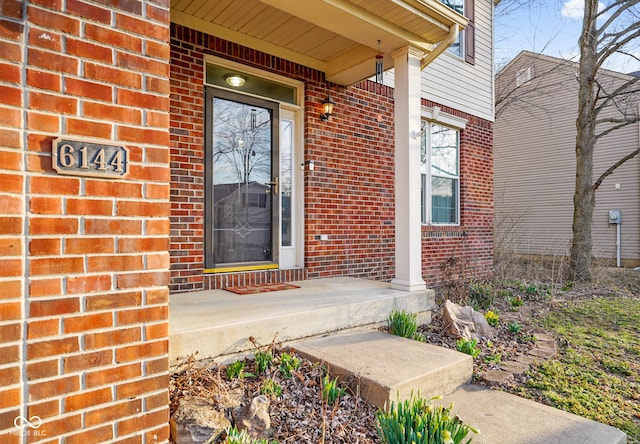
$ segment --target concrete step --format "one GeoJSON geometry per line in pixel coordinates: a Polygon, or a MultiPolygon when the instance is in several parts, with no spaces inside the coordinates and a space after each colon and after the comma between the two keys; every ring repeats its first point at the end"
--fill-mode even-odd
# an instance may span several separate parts
{"type": "Polygon", "coordinates": [[[464,422],[480,429],[480,435],[471,434],[473,444],[623,444],[627,442],[626,434],[615,428],[510,394],[467,383],[472,377],[472,360],[470,356],[451,350],[395,336],[383,332],[370,331],[346,332],[318,339],[300,342],[293,345],[298,353],[313,361],[324,362],[333,374],[339,375],[366,400],[379,407],[390,405],[391,401],[407,399],[412,393],[427,397],[445,395],[439,403],[446,406],[454,403],[453,413],[460,416],[464,422]]]}
{"type": "Polygon", "coordinates": [[[250,336],[259,344],[270,344],[275,337],[278,342],[286,342],[365,325],[384,323],[393,308],[419,314],[419,323],[429,323],[434,302],[434,292],[430,290],[410,292],[391,289],[388,283],[352,278],[329,278],[294,282],[301,288],[248,295],[239,295],[222,290],[212,290],[171,295],[169,306],[170,310],[169,355],[172,364],[198,351],[198,359],[217,358],[247,352],[254,348],[250,336]]]}
{"type": "Polygon", "coordinates": [[[446,396],[439,402],[443,405],[447,406],[454,402],[453,412],[461,417],[464,422],[478,428],[480,432],[478,435],[472,434],[474,444],[627,444],[627,437],[625,433],[616,428],[575,415],[507,393],[474,385],[467,385],[446,396]]]}
{"type": "Polygon", "coordinates": [[[392,335],[378,331],[361,332],[340,334],[314,340],[300,342],[294,345],[297,353],[311,360],[325,363],[333,374],[341,376],[362,398],[379,407],[390,405],[391,401],[408,399],[412,393],[430,397],[449,393],[471,380],[473,368],[472,358],[468,355],[444,348],[392,335]]]}

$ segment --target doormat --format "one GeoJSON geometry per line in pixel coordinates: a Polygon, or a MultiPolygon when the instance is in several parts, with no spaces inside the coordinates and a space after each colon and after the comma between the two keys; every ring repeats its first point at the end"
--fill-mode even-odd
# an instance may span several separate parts
{"type": "Polygon", "coordinates": [[[290,289],[301,288],[298,286],[286,283],[268,283],[266,284],[259,284],[242,286],[230,287],[225,288],[226,291],[229,291],[240,295],[244,295],[260,293],[274,291],[286,290],[290,289]]]}

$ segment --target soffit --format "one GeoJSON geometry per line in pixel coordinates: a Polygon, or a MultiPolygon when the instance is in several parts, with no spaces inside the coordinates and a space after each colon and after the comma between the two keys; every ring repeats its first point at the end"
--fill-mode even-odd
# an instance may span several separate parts
{"type": "Polygon", "coordinates": [[[392,52],[404,46],[411,45],[427,53],[448,34],[451,26],[457,25],[461,29],[466,26],[467,20],[437,0],[189,0],[171,0],[171,21],[274,55],[326,72],[327,80],[342,85],[350,85],[375,74],[375,58],[379,47],[384,56],[385,70],[393,66],[392,52]]]}

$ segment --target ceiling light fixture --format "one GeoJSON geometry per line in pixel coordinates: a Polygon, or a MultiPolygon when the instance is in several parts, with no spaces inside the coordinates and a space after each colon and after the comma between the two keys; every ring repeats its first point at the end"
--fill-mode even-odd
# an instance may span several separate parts
{"type": "Polygon", "coordinates": [[[231,86],[236,88],[241,87],[246,83],[246,78],[240,75],[236,74],[229,74],[231,75],[226,75],[224,78],[227,84],[231,86]]]}

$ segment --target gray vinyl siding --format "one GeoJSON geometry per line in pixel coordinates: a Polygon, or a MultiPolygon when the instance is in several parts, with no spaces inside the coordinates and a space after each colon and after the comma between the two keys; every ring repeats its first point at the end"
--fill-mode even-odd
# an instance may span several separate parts
{"type": "MultiPolygon", "coordinates": [[[[475,6],[476,24],[475,36],[476,40],[475,49],[476,60],[475,65],[467,64],[463,58],[453,55],[446,51],[423,70],[421,81],[421,97],[455,109],[490,121],[494,121],[494,82],[493,59],[493,2],[486,0],[476,0],[475,6]]],[[[394,87],[394,69],[389,69],[384,76],[384,84],[394,87]]]]}
{"type": "Polygon", "coordinates": [[[467,64],[464,59],[446,52],[441,55],[424,69],[422,76],[422,96],[437,103],[477,116],[490,121],[494,121],[493,102],[494,96],[493,77],[493,2],[486,0],[475,0],[475,19],[476,23],[475,38],[475,65],[467,64]]]}
{"type": "MultiPolygon", "coordinates": [[[[550,71],[550,75],[534,79],[527,85],[521,87],[522,93],[513,96],[506,107],[496,106],[497,115],[494,130],[494,159],[496,243],[504,242],[506,248],[522,254],[564,255],[568,250],[572,236],[573,200],[575,173],[575,122],[577,114],[577,85],[574,66],[570,64],[558,64],[559,60],[546,57],[539,58],[524,52],[497,75],[496,86],[498,98],[502,97],[519,70],[528,65],[534,67],[535,74],[550,71]]],[[[622,210],[622,258],[637,262],[640,257],[640,158],[636,157],[617,170],[603,182],[596,194],[596,205],[593,221],[594,256],[601,258],[616,258],[616,226],[608,224],[608,210],[622,210]],[[615,189],[615,183],[620,183],[620,190],[615,189]]],[[[619,159],[639,146],[639,124],[634,124],[605,136],[597,145],[594,160],[594,180],[619,159]]]]}

